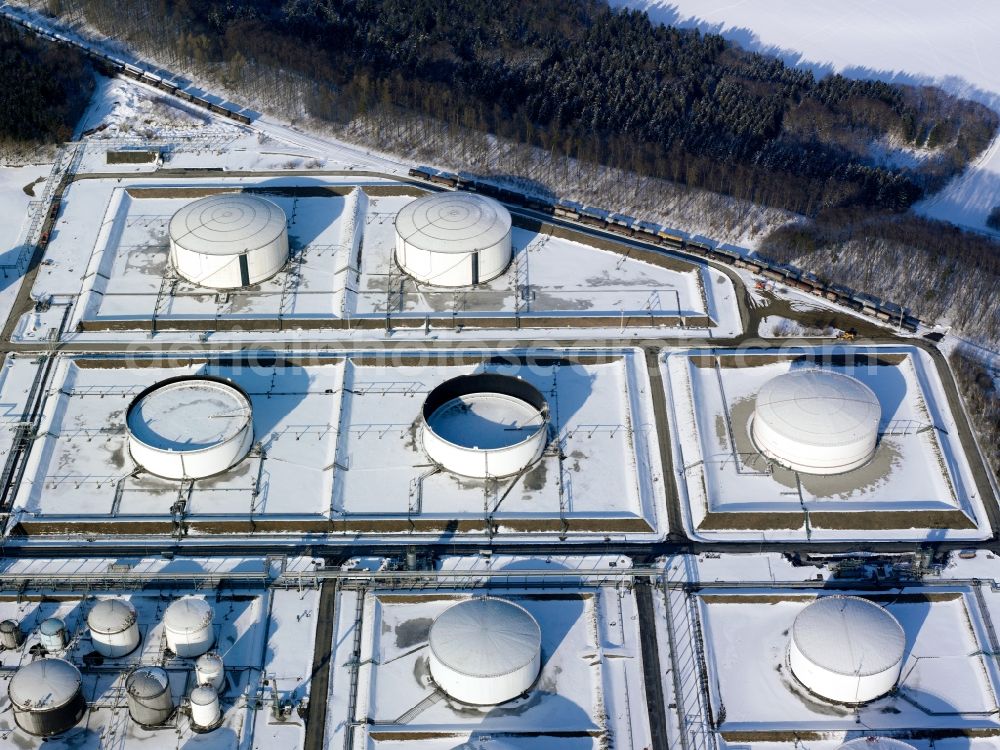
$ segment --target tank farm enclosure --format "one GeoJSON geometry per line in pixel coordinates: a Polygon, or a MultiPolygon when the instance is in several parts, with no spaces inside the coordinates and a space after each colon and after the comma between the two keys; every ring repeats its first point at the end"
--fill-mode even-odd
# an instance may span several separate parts
{"type": "Polygon", "coordinates": [[[50,327],[100,339],[114,332],[287,331],[480,328],[485,330],[599,327],[706,329],[734,335],[740,318],[733,281],[714,267],[681,256],[594,236],[513,212],[491,198],[469,193],[431,193],[413,186],[377,180],[359,183],[328,177],[216,177],[172,179],[139,176],[113,180],[95,178],[71,183],[62,196],[60,222],[73,229],[54,233],[47,250],[50,263],[34,279],[34,296],[77,299],[65,321],[43,311],[22,317],[15,337],[35,341],[50,327]]]}
{"type": "MultiPolygon", "coordinates": [[[[183,366],[146,355],[138,366],[117,356],[67,355],[53,361],[53,389],[40,416],[44,437],[33,442],[25,461],[25,481],[14,503],[13,523],[26,535],[63,536],[68,534],[197,536],[233,533],[389,533],[434,537],[445,531],[476,537],[539,535],[555,538],[624,535],[656,539],[666,533],[660,443],[654,431],[636,429],[654,418],[643,354],[633,349],[551,351],[393,352],[306,352],[251,361],[225,354],[185,359],[183,366]],[[64,500],[72,487],[73,504],[64,500]]],[[[4,364],[12,397],[31,367],[28,361],[12,358],[4,364]]]]}

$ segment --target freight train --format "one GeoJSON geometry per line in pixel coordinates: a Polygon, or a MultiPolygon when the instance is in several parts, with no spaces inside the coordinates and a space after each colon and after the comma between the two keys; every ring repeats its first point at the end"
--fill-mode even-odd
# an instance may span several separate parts
{"type": "Polygon", "coordinates": [[[921,326],[921,321],[902,306],[844,286],[826,282],[815,275],[792,266],[773,262],[740,249],[718,244],[700,237],[691,238],[681,233],[648,221],[640,221],[621,213],[568,201],[544,198],[515,191],[468,174],[456,174],[418,165],[409,170],[410,177],[438,186],[484,194],[509,204],[522,207],[557,218],[644,241],[740,268],[790,287],[845,306],[856,312],[899,327],[913,333],[921,326]]]}
{"type": "Polygon", "coordinates": [[[119,59],[89,47],[74,39],[13,16],[3,15],[0,19],[14,26],[27,30],[40,37],[76,48],[87,58],[98,72],[108,76],[120,75],[152,86],[214,113],[245,125],[251,124],[251,118],[245,114],[236,110],[213,102],[184,90],[181,85],[119,59]]]}

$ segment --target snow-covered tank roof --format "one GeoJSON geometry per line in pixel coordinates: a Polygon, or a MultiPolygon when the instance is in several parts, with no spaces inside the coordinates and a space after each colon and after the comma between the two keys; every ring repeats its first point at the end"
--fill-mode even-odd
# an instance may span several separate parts
{"type": "Polygon", "coordinates": [[[39,631],[42,635],[49,636],[54,636],[61,632],[65,629],[65,624],[61,619],[55,618],[48,618],[40,623],[39,627],[39,631]]]}
{"type": "Polygon", "coordinates": [[[146,445],[162,450],[181,451],[195,451],[219,445],[233,438],[243,430],[252,417],[252,408],[248,397],[232,383],[220,379],[201,376],[183,376],[160,382],[139,394],[128,410],[126,417],[127,428],[133,437],[146,445]]]}
{"type": "Polygon", "coordinates": [[[174,214],[169,225],[169,235],[171,241],[189,250],[206,255],[237,255],[266,246],[278,239],[286,230],[286,218],[282,209],[271,201],[257,196],[240,193],[227,193],[203,198],[187,205],[174,214]]]}
{"type": "Polygon", "coordinates": [[[163,620],[164,626],[177,633],[194,633],[211,626],[213,619],[213,608],[204,599],[192,596],[186,596],[172,602],[165,612],[163,620]]]}
{"type": "Polygon", "coordinates": [[[87,619],[87,624],[90,629],[99,633],[108,634],[119,633],[131,627],[136,621],[137,617],[135,609],[131,603],[123,599],[105,599],[98,602],[91,610],[87,619]]]}
{"type": "Polygon", "coordinates": [[[530,613],[521,606],[506,600],[491,598],[475,598],[455,604],[445,611],[434,621],[429,634],[429,645],[435,657],[445,666],[459,673],[474,677],[496,677],[514,672],[528,665],[537,657],[540,650],[541,634],[538,623],[530,613]]]}
{"type": "Polygon", "coordinates": [[[139,668],[132,672],[126,680],[126,689],[132,695],[141,699],[150,699],[159,696],[170,687],[169,678],[164,668],[153,666],[139,668]]]}
{"type": "Polygon", "coordinates": [[[194,704],[203,706],[210,705],[218,699],[218,694],[215,688],[210,685],[201,685],[194,688],[191,692],[190,697],[190,701],[194,704]]]}
{"type": "Polygon", "coordinates": [[[875,675],[886,671],[902,660],[906,644],[905,633],[896,618],[880,605],[858,597],[834,595],[820,598],[799,612],[793,624],[791,637],[803,656],[814,664],[832,673],[853,676],[875,675]]]}
{"type": "Polygon", "coordinates": [[[849,741],[839,746],[838,750],[916,750],[913,746],[903,741],[888,737],[871,736],[869,737],[860,737],[849,741]]]}
{"type": "Polygon", "coordinates": [[[9,685],[9,695],[12,703],[25,710],[47,710],[66,705],[76,697],[81,685],[81,674],[75,666],[64,660],[55,658],[44,658],[20,667],[11,679],[9,685]]]}
{"type": "Polygon", "coordinates": [[[804,446],[828,447],[851,444],[876,431],[882,414],[879,400],[872,390],[855,378],[837,372],[815,369],[791,371],[766,382],[757,395],[754,416],[754,420],[763,420],[771,429],[786,439],[804,446]]]}
{"type": "Polygon", "coordinates": [[[467,253],[494,246],[509,234],[512,223],[510,213],[497,201],[481,195],[470,193],[440,193],[422,197],[410,202],[399,211],[395,220],[396,231],[399,237],[412,246],[435,253],[467,253]]]}

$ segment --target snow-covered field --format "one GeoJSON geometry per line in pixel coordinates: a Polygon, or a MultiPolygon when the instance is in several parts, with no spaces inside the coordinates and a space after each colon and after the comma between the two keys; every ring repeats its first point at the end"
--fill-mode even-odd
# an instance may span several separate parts
{"type": "MultiPolygon", "coordinates": [[[[864,0],[838,0],[834,2],[804,2],[793,0],[610,0],[611,6],[643,9],[657,22],[720,34],[745,48],[776,55],[790,65],[811,70],[818,76],[836,71],[853,78],[882,80],[915,85],[937,85],[949,93],[978,101],[1000,112],[1000,44],[996,44],[1000,21],[1000,4],[989,0],[970,0],[947,6],[933,0],[885,0],[875,3],[864,0]]],[[[996,139],[986,154],[939,193],[920,203],[915,209],[932,217],[983,230],[989,210],[1000,203],[1000,138],[996,139]]]]}
{"type": "Polygon", "coordinates": [[[691,534],[701,538],[808,538],[923,539],[929,534],[976,539],[988,534],[988,521],[941,384],[929,356],[912,347],[856,348],[844,362],[823,348],[745,352],[735,356],[716,350],[692,350],[667,355],[663,370],[670,395],[675,466],[683,467],[679,488],[686,501],[691,534]],[[749,433],[755,395],[765,382],[792,369],[817,366],[809,357],[818,357],[824,368],[857,377],[877,394],[882,408],[879,445],[871,461],[858,469],[831,477],[810,476],[775,465],[756,452],[749,433]]]}

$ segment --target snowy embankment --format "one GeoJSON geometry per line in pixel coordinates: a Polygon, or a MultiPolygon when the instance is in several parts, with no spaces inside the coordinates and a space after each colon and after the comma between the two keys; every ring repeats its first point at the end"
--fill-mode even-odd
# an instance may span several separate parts
{"type": "MultiPolygon", "coordinates": [[[[1000,45],[995,41],[1000,24],[1000,4],[992,0],[969,0],[953,7],[928,0],[885,0],[879,3],[851,0],[828,3],[805,3],[794,0],[757,0],[751,3],[728,0],[608,0],[613,7],[628,7],[646,11],[655,22],[717,33],[750,50],[776,55],[788,65],[811,70],[818,76],[836,72],[852,78],[873,79],[912,85],[935,85],[952,94],[977,101],[1000,113],[1000,45]]],[[[1000,204],[1000,137],[980,159],[938,193],[915,206],[920,213],[982,231],[990,208],[1000,204]]]]}

